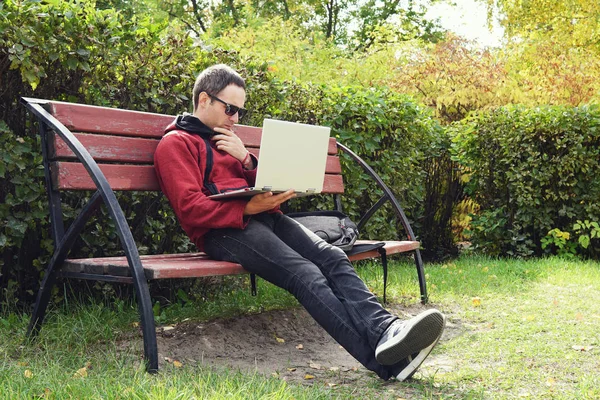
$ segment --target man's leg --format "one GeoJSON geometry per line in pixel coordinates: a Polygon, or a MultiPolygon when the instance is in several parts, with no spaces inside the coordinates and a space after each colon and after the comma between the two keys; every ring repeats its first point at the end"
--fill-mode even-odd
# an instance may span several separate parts
{"type": "MultiPolygon", "coordinates": [[[[378,338],[385,329],[395,318],[381,307],[374,309],[374,321],[366,324],[360,323],[360,330],[355,327],[354,321],[357,317],[361,320],[369,318],[364,313],[372,311],[368,309],[354,311],[358,316],[350,315],[346,307],[338,297],[320,268],[286,244],[273,231],[275,222],[280,220],[279,216],[264,214],[251,219],[246,229],[221,229],[210,232],[205,239],[205,251],[213,258],[240,263],[249,271],[276,285],[285,289],[292,293],[318,323],[337,341],[364,366],[378,374],[382,379],[389,379],[395,370],[393,366],[384,366],[375,361],[374,348],[378,338]],[[369,335],[378,336],[372,339],[369,335]]],[[[361,296],[374,297],[359,279],[364,288],[357,289],[361,296]]],[[[296,225],[294,231],[302,236],[301,241],[306,242],[306,234],[296,225]]],[[[308,241],[306,245],[323,247],[323,243],[315,243],[308,241]]],[[[349,279],[343,272],[334,276],[344,279],[349,279]]],[[[357,292],[352,296],[359,296],[357,292]]]]}
{"type": "Polygon", "coordinates": [[[355,327],[362,337],[366,337],[374,351],[376,361],[383,365],[394,365],[394,374],[399,381],[409,378],[430,353],[442,334],[445,323],[445,316],[435,309],[428,310],[406,321],[395,320],[392,324],[388,324],[391,316],[380,304],[359,277],[343,251],[327,244],[295,221],[285,216],[276,216],[275,233],[292,248],[319,267],[333,291],[346,309],[355,327]]]}

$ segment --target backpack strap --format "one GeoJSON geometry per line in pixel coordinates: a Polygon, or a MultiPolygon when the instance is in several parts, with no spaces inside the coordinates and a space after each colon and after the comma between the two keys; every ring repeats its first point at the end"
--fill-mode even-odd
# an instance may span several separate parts
{"type": "Polygon", "coordinates": [[[378,250],[381,256],[381,260],[383,269],[383,280],[384,284],[383,293],[383,303],[385,304],[387,303],[386,296],[387,280],[388,274],[387,253],[384,247],[380,247],[378,250]]]}
{"type": "Polygon", "coordinates": [[[203,138],[205,144],[206,152],[206,166],[203,183],[204,187],[212,194],[218,194],[218,191],[216,187],[210,180],[210,174],[211,174],[214,162],[213,159],[213,153],[209,139],[203,138]]]}

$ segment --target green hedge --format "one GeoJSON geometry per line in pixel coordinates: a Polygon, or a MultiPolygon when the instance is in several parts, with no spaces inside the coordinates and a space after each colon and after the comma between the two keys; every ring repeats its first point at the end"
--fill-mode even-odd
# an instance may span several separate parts
{"type": "Polygon", "coordinates": [[[544,107],[529,109],[514,106],[501,108],[489,113],[480,113],[454,126],[454,156],[464,167],[465,177],[468,181],[466,190],[479,205],[480,209],[472,222],[472,242],[491,254],[524,256],[555,252],[598,257],[600,246],[600,231],[596,228],[600,219],[600,109],[596,106],[574,108],[570,107],[544,107]]]}
{"type": "MultiPolygon", "coordinates": [[[[37,127],[34,120],[18,102],[21,96],[35,97],[169,114],[175,114],[190,110],[190,95],[196,74],[207,66],[219,62],[230,64],[247,79],[249,114],[241,123],[259,126],[267,116],[296,121],[330,125],[342,141],[370,163],[388,182],[401,199],[408,215],[415,223],[415,231],[420,235],[422,229],[425,164],[434,157],[428,151],[429,147],[441,142],[442,131],[429,113],[406,97],[384,89],[324,87],[277,81],[269,75],[266,63],[240,57],[235,53],[202,47],[179,28],[133,17],[113,10],[96,10],[94,1],[63,2],[7,1],[0,4],[0,80],[3,86],[0,101],[0,246],[3,256],[0,262],[0,303],[6,305],[19,301],[30,304],[52,251],[37,127]]],[[[126,193],[118,195],[142,254],[193,250],[193,246],[184,235],[164,197],[159,194],[126,193]]],[[[90,221],[71,255],[84,257],[120,254],[121,250],[113,228],[103,212],[90,221]]],[[[346,173],[347,195],[347,211],[353,216],[370,205],[379,196],[367,187],[364,177],[357,171],[346,173]]],[[[364,237],[391,236],[395,228],[388,210],[377,217],[378,227],[364,232],[364,237]]],[[[67,194],[63,196],[67,224],[90,194],[67,194]]],[[[331,207],[331,201],[317,196],[291,207],[331,207]]],[[[349,160],[343,160],[345,170],[349,160]]]]}

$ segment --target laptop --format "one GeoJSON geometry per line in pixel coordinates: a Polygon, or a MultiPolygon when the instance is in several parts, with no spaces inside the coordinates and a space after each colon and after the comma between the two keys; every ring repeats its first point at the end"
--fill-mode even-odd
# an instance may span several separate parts
{"type": "Polygon", "coordinates": [[[329,142],[330,128],[326,127],[268,119],[264,119],[255,186],[209,196],[213,199],[227,199],[232,197],[249,196],[266,192],[281,193],[293,188],[299,197],[320,193],[323,187],[329,142]]]}

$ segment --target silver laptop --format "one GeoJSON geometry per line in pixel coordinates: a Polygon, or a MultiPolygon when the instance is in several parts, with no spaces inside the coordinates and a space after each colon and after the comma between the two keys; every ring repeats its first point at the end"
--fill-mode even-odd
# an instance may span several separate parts
{"type": "Polygon", "coordinates": [[[331,128],[269,119],[265,119],[263,125],[258,166],[255,184],[256,186],[209,196],[214,199],[226,199],[231,197],[250,196],[260,193],[267,192],[281,193],[293,188],[298,196],[303,196],[320,193],[323,188],[330,132],[331,128]]]}

